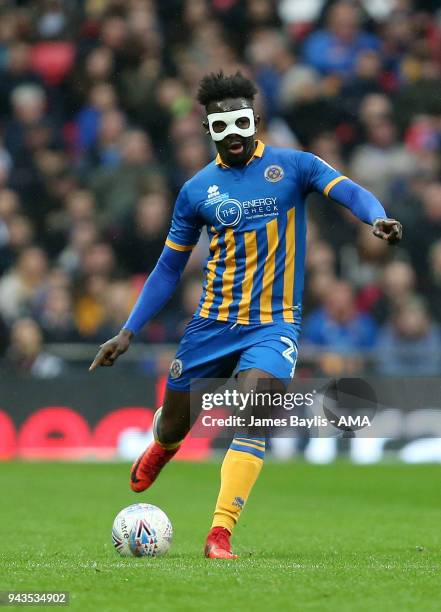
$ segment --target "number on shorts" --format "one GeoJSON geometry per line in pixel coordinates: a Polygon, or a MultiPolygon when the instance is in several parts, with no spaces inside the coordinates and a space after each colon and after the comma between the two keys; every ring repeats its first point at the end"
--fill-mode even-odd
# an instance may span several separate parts
{"type": "Polygon", "coordinates": [[[296,361],[296,356],[297,352],[294,343],[289,337],[281,336],[280,338],[282,342],[288,345],[288,348],[282,352],[283,357],[287,359],[293,366],[290,373],[290,377],[293,378],[295,369],[296,361]],[[294,353],[295,357],[292,357],[294,353]]]}

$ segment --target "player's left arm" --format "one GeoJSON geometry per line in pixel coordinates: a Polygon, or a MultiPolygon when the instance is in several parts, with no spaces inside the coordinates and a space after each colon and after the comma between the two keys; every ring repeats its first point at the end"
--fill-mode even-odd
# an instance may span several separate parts
{"type": "Polygon", "coordinates": [[[361,220],[373,226],[373,234],[378,237],[385,240],[390,244],[396,244],[402,239],[402,226],[400,222],[395,219],[388,218],[387,214],[379,200],[370,192],[350,179],[346,177],[336,184],[329,190],[328,197],[336,201],[340,204],[346,207],[356,216],[361,220]]]}
{"type": "Polygon", "coordinates": [[[398,220],[389,218],[384,208],[378,199],[370,192],[347,177],[342,175],[317,156],[310,154],[302,154],[306,157],[302,160],[308,175],[308,187],[323,194],[347,208],[358,218],[364,222],[373,226],[373,234],[379,238],[385,240],[390,244],[397,244],[402,239],[402,225],[398,220]]]}

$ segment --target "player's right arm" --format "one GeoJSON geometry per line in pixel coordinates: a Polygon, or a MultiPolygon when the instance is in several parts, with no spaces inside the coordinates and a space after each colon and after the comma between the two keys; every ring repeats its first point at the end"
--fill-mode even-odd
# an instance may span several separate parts
{"type": "Polygon", "coordinates": [[[102,345],[88,371],[93,371],[99,366],[112,366],[118,357],[127,351],[135,334],[157,314],[171,297],[175,290],[193,248],[196,244],[200,235],[201,225],[196,215],[193,214],[186,190],[185,184],[177,199],[174,211],[171,228],[166,241],[164,249],[154,269],[147,279],[135,305],[128,319],[119,333],[102,345]]]}

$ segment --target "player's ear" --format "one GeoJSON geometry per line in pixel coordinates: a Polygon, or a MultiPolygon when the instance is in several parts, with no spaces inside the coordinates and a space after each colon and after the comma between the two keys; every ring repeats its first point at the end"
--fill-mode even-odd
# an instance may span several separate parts
{"type": "Polygon", "coordinates": [[[260,124],[261,119],[260,115],[255,115],[255,122],[256,132],[260,124]]]}
{"type": "Polygon", "coordinates": [[[210,133],[209,130],[209,126],[208,121],[204,121],[203,120],[202,125],[204,129],[206,134],[208,135],[210,133]]]}

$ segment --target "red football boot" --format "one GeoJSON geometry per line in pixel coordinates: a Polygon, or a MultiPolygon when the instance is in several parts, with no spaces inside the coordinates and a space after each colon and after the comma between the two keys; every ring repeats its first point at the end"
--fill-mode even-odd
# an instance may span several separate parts
{"type": "Polygon", "coordinates": [[[226,528],[220,527],[213,527],[208,534],[204,551],[205,557],[215,559],[237,559],[238,555],[232,553],[231,549],[230,538],[231,534],[226,528]]]}
{"type": "Polygon", "coordinates": [[[130,476],[130,487],[135,492],[141,492],[149,488],[156,479],[162,469],[178,451],[179,447],[172,450],[166,450],[154,440],[141,455],[132,466],[130,476]]]}

